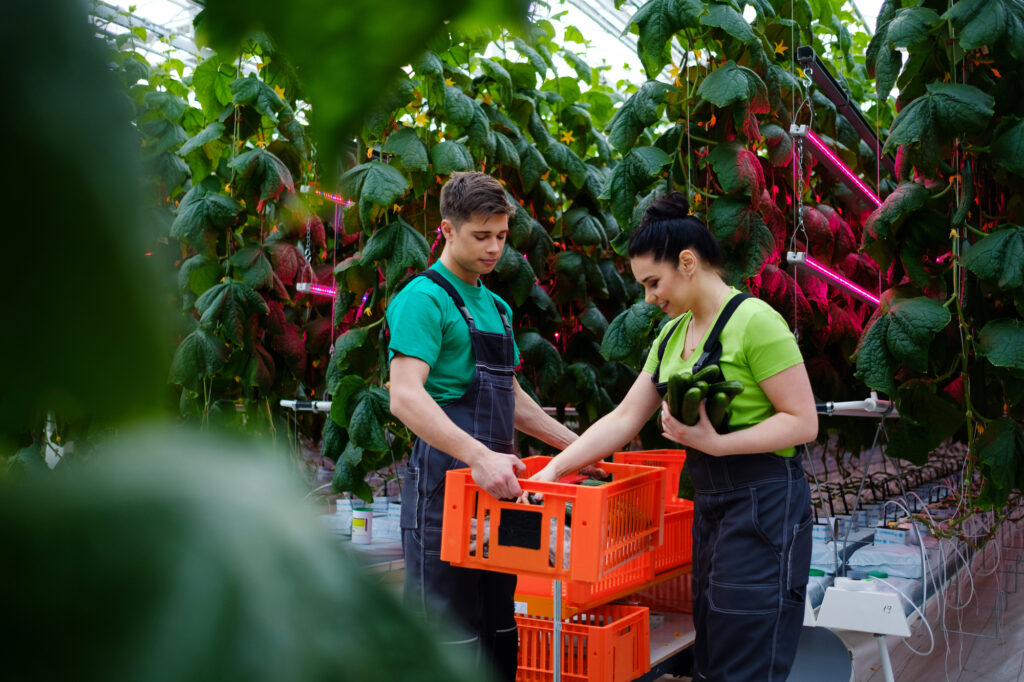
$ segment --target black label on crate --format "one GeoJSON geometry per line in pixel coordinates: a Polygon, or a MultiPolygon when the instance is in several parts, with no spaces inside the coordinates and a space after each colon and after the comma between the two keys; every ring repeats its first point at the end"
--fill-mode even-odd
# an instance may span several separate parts
{"type": "Polygon", "coordinates": [[[513,546],[531,549],[541,549],[541,531],[543,515],[541,512],[519,510],[501,509],[498,527],[498,544],[504,546],[513,546]]]}

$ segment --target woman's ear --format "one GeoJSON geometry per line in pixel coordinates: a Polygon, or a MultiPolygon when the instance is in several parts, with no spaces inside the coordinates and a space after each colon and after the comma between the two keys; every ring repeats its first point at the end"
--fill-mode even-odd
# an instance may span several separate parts
{"type": "Polygon", "coordinates": [[[684,274],[692,277],[696,270],[697,260],[695,255],[691,249],[683,249],[678,256],[678,269],[684,274]]]}

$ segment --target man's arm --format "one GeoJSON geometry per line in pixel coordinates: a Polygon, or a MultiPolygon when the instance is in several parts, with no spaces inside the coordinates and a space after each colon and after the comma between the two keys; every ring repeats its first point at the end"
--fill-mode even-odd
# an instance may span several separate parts
{"type": "Polygon", "coordinates": [[[469,465],[474,479],[482,489],[497,498],[518,497],[522,492],[515,474],[526,467],[515,455],[492,451],[454,423],[424,388],[431,367],[426,362],[414,357],[396,354],[390,363],[390,411],[420,438],[433,447],[469,465]]]}
{"type": "Polygon", "coordinates": [[[578,438],[577,434],[547,414],[540,405],[531,398],[522,388],[516,380],[514,384],[515,400],[515,429],[534,437],[562,451],[578,438]]]}

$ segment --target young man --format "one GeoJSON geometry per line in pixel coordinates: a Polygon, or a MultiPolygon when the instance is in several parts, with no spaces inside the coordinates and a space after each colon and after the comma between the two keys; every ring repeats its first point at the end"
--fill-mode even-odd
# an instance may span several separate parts
{"type": "Polygon", "coordinates": [[[405,595],[407,603],[432,621],[460,625],[467,637],[449,644],[465,646],[489,658],[500,680],[514,681],[517,664],[518,635],[514,618],[515,575],[453,567],[440,559],[445,471],[468,466],[479,487],[497,498],[516,498],[522,493],[515,474],[524,468],[514,452],[514,429],[530,434],[562,450],[577,436],[547,414],[518,386],[513,369],[518,365],[518,352],[512,335],[510,306],[482,285],[479,277],[491,272],[500,258],[508,235],[508,220],[516,209],[497,180],[483,173],[455,173],[441,190],[440,204],[445,245],[438,262],[415,278],[391,302],[386,313],[391,336],[390,395],[392,413],[418,436],[409,462],[403,488],[402,531],[405,566],[405,595]]]}

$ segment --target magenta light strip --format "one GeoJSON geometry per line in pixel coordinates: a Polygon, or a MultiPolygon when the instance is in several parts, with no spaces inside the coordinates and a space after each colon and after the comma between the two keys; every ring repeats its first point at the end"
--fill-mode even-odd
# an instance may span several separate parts
{"type": "Polygon", "coordinates": [[[870,201],[876,206],[880,206],[882,202],[874,192],[858,178],[856,174],[835,155],[830,148],[826,146],[820,138],[809,129],[806,133],[806,139],[810,141],[815,149],[821,154],[833,165],[835,170],[842,174],[847,183],[857,189],[870,201]]]}
{"type": "Polygon", "coordinates": [[[315,194],[316,194],[333,202],[345,206],[350,206],[353,202],[338,195],[318,190],[313,190],[315,194]]]}
{"type": "Polygon", "coordinates": [[[334,298],[336,295],[336,289],[332,287],[317,284],[305,283],[298,283],[296,286],[297,292],[306,293],[334,298]]]}
{"type": "Polygon", "coordinates": [[[807,255],[803,254],[795,254],[791,253],[790,262],[798,265],[802,264],[809,268],[812,274],[819,276],[836,285],[843,290],[850,294],[876,306],[880,305],[880,298],[870,293],[850,280],[831,270],[807,255]]]}

